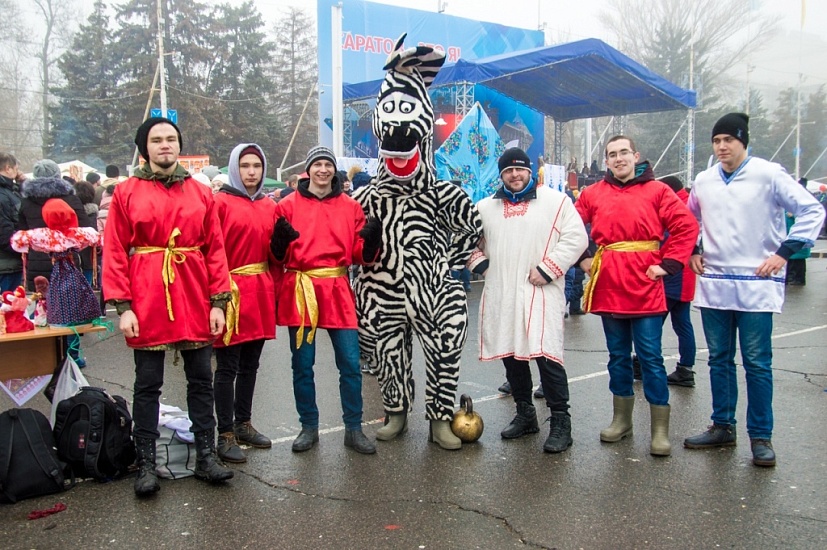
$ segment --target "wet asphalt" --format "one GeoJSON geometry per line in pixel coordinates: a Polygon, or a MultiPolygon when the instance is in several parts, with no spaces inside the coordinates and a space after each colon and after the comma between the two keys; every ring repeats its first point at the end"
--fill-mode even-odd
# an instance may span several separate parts
{"type": "MultiPolygon", "coordinates": [[[[477,310],[483,283],[474,283],[468,296],[471,318],[460,379],[460,393],[469,393],[486,426],[480,441],[450,453],[427,441],[429,425],[424,417],[422,354],[415,345],[416,401],[407,433],[392,442],[377,442],[378,454],[366,457],[344,447],[337,377],[329,340],[321,329],[318,335],[316,377],[321,417],[321,442],[308,453],[292,454],[290,444],[300,428],[294,406],[286,329],[264,347],[254,406],[253,424],[275,441],[271,450],[248,449],[248,463],[234,466],[235,479],[219,487],[191,479],[161,482],[162,491],[150,499],[135,499],[131,478],[105,483],[84,480],[68,492],[0,506],[0,548],[223,548],[298,549],[397,548],[401,549],[498,548],[827,548],[827,357],[827,258],[809,259],[806,287],[789,287],[784,313],[774,319],[775,431],[773,441],[779,461],[776,468],[753,467],[745,423],[746,396],[742,369],[739,374],[738,446],[717,450],[684,450],[682,440],[705,429],[710,422],[711,402],[705,344],[697,310],[692,313],[698,347],[696,388],[670,387],[672,456],[660,459],[649,455],[649,414],[640,383],[636,383],[635,435],[613,444],[600,443],[598,433],[612,420],[606,368],[607,354],[599,318],[590,315],[566,319],[566,367],[569,374],[574,445],[566,452],[554,455],[541,452],[549,424],[542,424],[541,433],[506,442],[498,435],[514,415],[514,402],[496,391],[505,378],[502,364],[477,361],[477,310]],[[57,501],[67,504],[64,512],[33,521],[26,520],[29,511],[52,507],[57,501]]],[[[132,400],[133,356],[117,332],[103,338],[83,336],[88,365],[84,372],[91,383],[132,400]]],[[[376,378],[366,375],[363,384],[365,431],[371,438],[384,417],[376,378]]],[[[162,403],[186,408],[184,376],[169,354],[162,403]]],[[[662,345],[670,373],[677,359],[677,341],[667,323],[662,345]]],[[[48,402],[39,395],[25,405],[48,413],[48,402]]],[[[5,394],[0,395],[0,411],[14,406],[5,394]]],[[[544,402],[535,400],[541,420],[547,416],[544,402]]]]}

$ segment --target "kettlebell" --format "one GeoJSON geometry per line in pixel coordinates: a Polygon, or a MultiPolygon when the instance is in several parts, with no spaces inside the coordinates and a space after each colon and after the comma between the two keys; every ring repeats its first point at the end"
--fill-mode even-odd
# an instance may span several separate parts
{"type": "Polygon", "coordinates": [[[463,394],[460,399],[460,409],[455,412],[451,424],[451,431],[464,443],[471,443],[477,441],[481,436],[484,430],[484,423],[482,417],[477,413],[473,411],[473,405],[471,397],[467,394],[463,394]]]}

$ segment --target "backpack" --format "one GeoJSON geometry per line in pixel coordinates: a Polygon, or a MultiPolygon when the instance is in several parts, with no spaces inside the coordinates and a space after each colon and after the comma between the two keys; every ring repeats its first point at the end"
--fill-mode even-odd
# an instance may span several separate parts
{"type": "Polygon", "coordinates": [[[58,454],[78,477],[90,477],[100,480],[107,480],[119,477],[127,473],[129,468],[135,461],[135,452],[132,440],[132,421],[125,398],[118,396],[110,396],[104,389],[86,386],[81,388],[77,394],[59,403],[56,412],[54,431],[58,454]]]}
{"type": "Polygon", "coordinates": [[[57,493],[65,490],[64,464],[59,461],[48,419],[39,410],[27,409],[11,409],[0,414],[0,502],[14,503],[22,499],[57,493]]]}

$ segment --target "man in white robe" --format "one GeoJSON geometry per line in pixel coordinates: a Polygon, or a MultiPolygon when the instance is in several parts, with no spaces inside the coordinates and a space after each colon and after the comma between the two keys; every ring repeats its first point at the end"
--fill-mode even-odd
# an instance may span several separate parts
{"type": "Polygon", "coordinates": [[[568,383],[563,364],[563,332],[566,303],[564,292],[566,271],[579,259],[588,246],[588,238],[582,221],[567,195],[546,186],[537,187],[533,179],[529,157],[519,147],[505,150],[499,161],[500,177],[504,185],[493,195],[476,204],[483,222],[483,237],[467,264],[471,270],[486,277],[480,307],[480,361],[503,360],[518,414],[500,435],[507,440],[539,432],[536,410],[531,400],[532,381],[528,361],[536,359],[545,398],[551,411],[549,435],[543,446],[544,451],[554,453],[565,451],[572,443],[568,383]]]}

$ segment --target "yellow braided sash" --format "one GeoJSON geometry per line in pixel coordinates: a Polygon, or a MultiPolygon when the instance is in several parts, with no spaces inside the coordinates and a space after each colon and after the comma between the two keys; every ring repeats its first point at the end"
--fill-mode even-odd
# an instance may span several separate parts
{"type": "Polygon", "coordinates": [[[232,337],[233,332],[239,334],[240,302],[240,291],[232,275],[244,276],[259,275],[267,272],[269,268],[268,262],[259,262],[238,267],[230,271],[231,300],[227,303],[226,322],[226,332],[223,338],[224,345],[229,345],[232,337]]]}
{"type": "Polygon", "coordinates": [[[164,255],[162,263],[162,279],[164,283],[167,310],[170,321],[175,321],[173,312],[171,296],[169,290],[169,285],[175,281],[174,263],[181,264],[185,262],[186,258],[185,252],[199,251],[200,247],[175,247],[175,241],[176,237],[181,235],[180,229],[176,227],[171,233],[166,247],[143,246],[134,248],[134,254],[148,254],[152,253],[163,252],[164,255]]]}
{"type": "Polygon", "coordinates": [[[311,279],[318,278],[335,278],[347,275],[347,267],[327,267],[312,269],[307,271],[287,270],[296,273],[295,294],[297,308],[301,321],[296,337],[296,348],[301,347],[303,339],[305,324],[305,311],[307,310],[311,324],[307,339],[308,344],[313,342],[318,322],[319,310],[314,287],[311,279]]]}
{"type": "Polygon", "coordinates": [[[618,252],[628,252],[651,251],[658,250],[660,245],[659,241],[623,241],[601,246],[597,250],[593,259],[590,271],[590,279],[584,290],[584,303],[586,312],[591,312],[593,294],[600,272],[602,261],[602,257],[604,250],[610,250],[618,252]]]}

